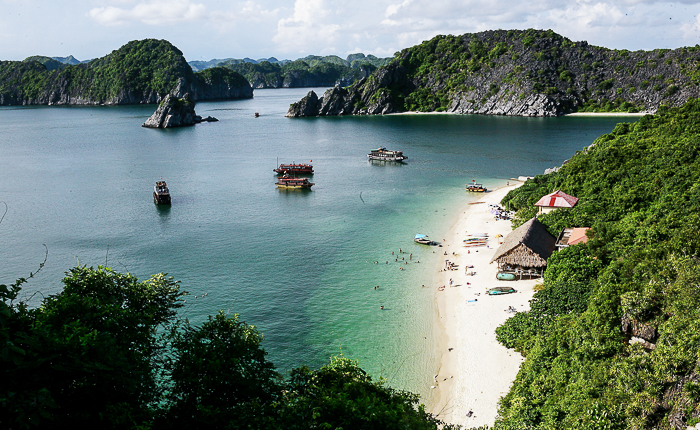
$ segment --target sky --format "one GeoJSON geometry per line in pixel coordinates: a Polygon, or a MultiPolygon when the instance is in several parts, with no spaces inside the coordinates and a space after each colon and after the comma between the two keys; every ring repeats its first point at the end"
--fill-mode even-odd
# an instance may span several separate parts
{"type": "Polygon", "coordinates": [[[644,0],[304,0],[0,0],[0,60],[20,60],[33,55],[55,57],[72,55],[80,60],[102,57],[130,41],[148,38],[166,39],[178,47],[189,61],[247,57],[255,59],[273,57],[292,60],[310,55],[337,55],[343,58],[354,52],[389,57],[399,50],[418,44],[439,34],[460,34],[499,29],[550,29],[572,40],[615,49],[648,50],[659,48],[675,48],[700,44],[700,1],[665,2],[644,0]]]}

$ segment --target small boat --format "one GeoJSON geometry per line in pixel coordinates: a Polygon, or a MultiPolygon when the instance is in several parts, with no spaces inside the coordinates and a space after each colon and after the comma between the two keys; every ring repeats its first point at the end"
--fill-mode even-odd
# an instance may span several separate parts
{"type": "Polygon", "coordinates": [[[500,280],[508,281],[512,281],[516,280],[516,275],[512,273],[503,272],[499,272],[496,276],[497,279],[500,280]]]}
{"type": "Polygon", "coordinates": [[[487,188],[482,185],[484,184],[479,184],[472,182],[474,183],[468,184],[466,186],[466,190],[472,192],[486,192],[487,188]]]}
{"type": "Polygon", "coordinates": [[[489,234],[487,233],[472,233],[467,235],[476,238],[488,238],[489,234]]]}
{"type": "Polygon", "coordinates": [[[309,182],[308,178],[298,178],[289,176],[285,174],[284,176],[280,177],[276,183],[275,183],[278,188],[293,189],[309,189],[316,184],[309,182]]]}
{"type": "Polygon", "coordinates": [[[171,205],[171,197],[166,182],[162,180],[156,182],[153,193],[154,203],[157,205],[162,204],[167,205],[171,205]]]}
{"type": "Polygon", "coordinates": [[[487,293],[489,295],[497,295],[515,293],[516,291],[514,288],[510,287],[496,287],[488,290],[487,293]]]}
{"type": "Polygon", "coordinates": [[[414,238],[414,242],[421,244],[428,245],[433,245],[433,241],[429,239],[427,235],[420,234],[416,234],[414,238]]]}
{"type": "Polygon", "coordinates": [[[409,158],[403,155],[402,151],[397,151],[387,150],[384,146],[379,148],[371,151],[367,156],[369,160],[390,161],[401,162],[409,158]]]}
{"type": "Polygon", "coordinates": [[[260,116],[261,115],[257,112],[255,112],[254,114],[254,118],[255,116],[256,118],[260,116]]]}
{"type": "Polygon", "coordinates": [[[313,167],[311,164],[302,163],[298,164],[293,163],[291,164],[280,164],[277,168],[272,170],[279,175],[290,174],[314,174],[313,167]]]}

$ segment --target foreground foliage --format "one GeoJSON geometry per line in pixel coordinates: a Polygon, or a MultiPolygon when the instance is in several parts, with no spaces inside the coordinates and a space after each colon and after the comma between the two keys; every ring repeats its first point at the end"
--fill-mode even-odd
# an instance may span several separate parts
{"type": "Polygon", "coordinates": [[[17,298],[25,279],[0,287],[0,428],[15,429],[96,428],[187,429],[306,429],[310,428],[363,429],[436,429],[440,423],[424,410],[416,395],[385,386],[383,381],[374,381],[355,362],[344,357],[331,358],[331,363],[315,371],[305,367],[293,370],[286,381],[279,375],[261,347],[262,337],[255,328],[239,320],[238,315],[229,316],[219,313],[197,327],[176,317],[184,294],[177,282],[159,273],[145,281],[104,268],[77,267],[67,272],[62,293],[46,297],[39,308],[30,308],[17,298]]]}
{"type": "Polygon", "coordinates": [[[506,346],[514,347],[527,356],[512,389],[501,402],[496,428],[683,429],[700,421],[700,239],[700,102],[694,99],[681,108],[661,109],[657,116],[646,116],[632,124],[622,124],[565,163],[557,173],[538,176],[508,194],[503,202],[519,211],[515,226],[534,216],[534,202],[557,188],[581,199],[571,211],[556,210],[539,218],[555,235],[564,227],[591,227],[589,242],[555,253],[549,261],[543,289],[535,294],[531,311],[518,314],[497,330],[498,339],[506,346]]]}

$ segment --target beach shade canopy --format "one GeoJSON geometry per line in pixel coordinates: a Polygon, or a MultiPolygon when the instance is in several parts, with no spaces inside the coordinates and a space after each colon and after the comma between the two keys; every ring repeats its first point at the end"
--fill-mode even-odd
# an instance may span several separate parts
{"type": "Polygon", "coordinates": [[[572,208],[575,206],[579,199],[575,197],[569,195],[560,190],[558,190],[550,194],[544,196],[538,200],[534,205],[538,207],[553,208],[572,208]]]}
{"type": "Polygon", "coordinates": [[[548,232],[545,226],[536,218],[532,218],[506,236],[503,242],[496,251],[491,262],[497,261],[501,265],[519,266],[525,268],[541,268],[546,266],[546,261],[555,249],[556,238],[548,232]]]}
{"type": "Polygon", "coordinates": [[[421,239],[426,238],[429,236],[422,234],[416,234],[415,237],[415,239],[421,239]]]}

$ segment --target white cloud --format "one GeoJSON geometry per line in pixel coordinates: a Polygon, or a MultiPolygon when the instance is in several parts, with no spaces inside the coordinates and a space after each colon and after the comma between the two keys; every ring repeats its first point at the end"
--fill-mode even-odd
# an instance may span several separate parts
{"type": "Polygon", "coordinates": [[[341,28],[340,24],[333,23],[334,16],[333,11],[325,4],[324,0],[296,0],[292,16],[278,21],[277,31],[272,40],[277,44],[279,49],[286,51],[306,52],[316,46],[330,47],[338,38],[341,28]]]}
{"type": "Polygon", "coordinates": [[[132,9],[126,9],[110,6],[91,9],[87,14],[93,19],[100,24],[105,25],[119,25],[131,22],[139,22],[150,25],[165,25],[183,22],[201,20],[207,16],[206,5],[199,3],[193,3],[188,0],[150,0],[152,1],[138,3],[132,9]]]}

